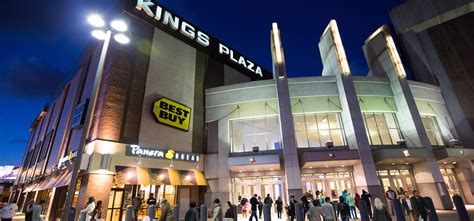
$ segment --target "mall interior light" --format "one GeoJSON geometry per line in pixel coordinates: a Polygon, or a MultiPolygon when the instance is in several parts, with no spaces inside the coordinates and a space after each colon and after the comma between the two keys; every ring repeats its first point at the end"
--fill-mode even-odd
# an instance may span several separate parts
{"type": "Polygon", "coordinates": [[[113,29],[120,32],[124,32],[128,30],[128,25],[122,20],[113,20],[110,24],[113,29]]]}
{"type": "Polygon", "coordinates": [[[127,44],[131,41],[130,40],[126,35],[122,34],[117,34],[115,35],[114,36],[114,40],[118,42],[119,43],[123,44],[127,44]]]}
{"type": "Polygon", "coordinates": [[[100,40],[104,40],[105,39],[107,35],[105,31],[103,30],[93,30],[91,33],[93,37],[94,37],[100,40]]]}
{"type": "Polygon", "coordinates": [[[101,16],[97,14],[93,14],[89,16],[88,17],[87,19],[89,23],[90,24],[95,27],[104,27],[105,23],[105,22],[101,16]]]}

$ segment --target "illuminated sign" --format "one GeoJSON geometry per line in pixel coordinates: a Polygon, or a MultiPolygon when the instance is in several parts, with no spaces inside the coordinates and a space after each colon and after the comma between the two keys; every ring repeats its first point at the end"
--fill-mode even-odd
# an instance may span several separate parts
{"type": "Polygon", "coordinates": [[[161,159],[173,160],[193,162],[199,162],[200,158],[199,154],[190,153],[182,152],[177,152],[171,149],[165,150],[156,149],[145,147],[141,147],[138,145],[127,145],[126,148],[126,156],[137,156],[150,158],[161,159]]]}
{"type": "Polygon", "coordinates": [[[151,0],[137,0],[132,12],[136,13],[138,11],[147,19],[163,30],[184,40],[197,48],[206,52],[217,59],[225,62],[237,69],[239,69],[253,80],[266,79],[272,78],[272,74],[250,60],[238,52],[222,43],[217,39],[212,37],[194,25],[161,6],[151,0]]]}
{"type": "Polygon", "coordinates": [[[58,165],[63,166],[63,164],[67,161],[69,161],[76,158],[77,156],[77,151],[71,151],[70,153],[59,159],[59,161],[58,165]]]}
{"type": "Polygon", "coordinates": [[[176,128],[186,131],[189,131],[189,127],[191,115],[191,108],[188,107],[182,104],[178,103],[166,98],[162,98],[154,102],[153,109],[153,113],[159,123],[167,125],[176,128]]]}

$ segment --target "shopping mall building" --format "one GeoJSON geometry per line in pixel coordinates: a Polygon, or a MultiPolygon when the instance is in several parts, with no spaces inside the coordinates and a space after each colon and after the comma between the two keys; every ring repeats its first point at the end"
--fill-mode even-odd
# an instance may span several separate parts
{"type": "MultiPolygon", "coordinates": [[[[103,212],[108,220],[117,220],[125,214],[125,208],[138,193],[145,201],[152,192],[158,199],[165,198],[173,204],[179,204],[182,216],[190,200],[210,206],[214,198],[235,203],[244,196],[269,194],[274,198],[281,196],[286,201],[291,194],[301,196],[303,192],[321,190],[324,194],[335,198],[344,190],[359,194],[363,189],[382,199],[387,187],[417,190],[423,195],[432,197],[437,209],[452,209],[451,195],[460,194],[469,205],[474,203],[472,170],[473,148],[463,145],[439,87],[432,85],[408,80],[390,32],[384,25],[367,38],[363,47],[369,70],[366,76],[352,76],[336,22],[332,19],[321,35],[318,46],[323,65],[322,76],[288,78],[280,34],[276,23],[271,26],[269,52],[273,61],[273,72],[266,70],[241,53],[154,1],[128,0],[122,14],[129,19],[131,42],[126,45],[110,42],[97,96],[91,92],[96,77],[102,44],[96,44],[86,49],[75,68],[76,72],[53,103],[42,110],[31,126],[29,142],[11,200],[16,200],[23,211],[28,200],[47,200],[44,213],[50,221],[61,217],[72,180],[76,180],[72,207],[82,209],[90,195],[104,202],[103,212]],[[83,138],[85,111],[90,104],[95,104],[89,133],[83,138]],[[80,169],[76,177],[73,168],[80,169]]],[[[145,215],[145,205],[139,216],[145,215]]]]}

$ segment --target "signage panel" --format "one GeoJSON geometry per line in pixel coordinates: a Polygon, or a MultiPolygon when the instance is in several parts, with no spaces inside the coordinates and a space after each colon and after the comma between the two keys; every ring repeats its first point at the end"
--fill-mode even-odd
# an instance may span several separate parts
{"type": "Polygon", "coordinates": [[[191,108],[166,98],[162,98],[154,102],[153,107],[153,114],[159,123],[179,129],[186,131],[189,131],[189,127],[191,116],[191,108]]]}
{"type": "Polygon", "coordinates": [[[195,162],[199,162],[200,158],[199,154],[183,152],[178,152],[171,149],[164,150],[160,149],[156,149],[147,147],[141,147],[138,145],[127,145],[126,148],[125,155],[128,156],[133,156],[151,158],[157,159],[172,160],[182,161],[195,162]]]}
{"type": "Polygon", "coordinates": [[[75,109],[72,119],[71,128],[74,129],[78,128],[82,128],[84,122],[88,104],[89,100],[90,99],[87,99],[80,103],[79,103],[75,109]]]}

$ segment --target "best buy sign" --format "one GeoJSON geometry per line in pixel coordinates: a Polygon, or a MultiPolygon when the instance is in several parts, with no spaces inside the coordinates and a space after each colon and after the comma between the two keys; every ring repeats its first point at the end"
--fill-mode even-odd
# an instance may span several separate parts
{"type": "Polygon", "coordinates": [[[191,115],[191,108],[166,98],[162,98],[154,102],[153,107],[153,113],[159,123],[167,125],[176,128],[186,131],[189,131],[189,127],[191,115]]]}

